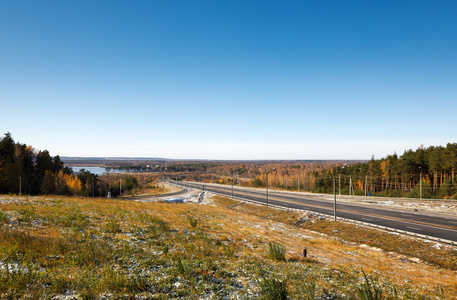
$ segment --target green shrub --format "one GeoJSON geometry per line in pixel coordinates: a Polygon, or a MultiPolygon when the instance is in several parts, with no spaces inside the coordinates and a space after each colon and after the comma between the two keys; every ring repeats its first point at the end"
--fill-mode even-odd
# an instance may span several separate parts
{"type": "Polygon", "coordinates": [[[18,211],[21,215],[21,221],[28,223],[29,223],[33,220],[32,219],[36,217],[36,213],[33,207],[31,205],[30,207],[24,208],[18,211]]]}
{"type": "Polygon", "coordinates": [[[287,284],[285,280],[283,281],[279,280],[276,276],[274,276],[269,279],[267,278],[263,278],[259,283],[261,298],[261,299],[270,300],[280,300],[287,299],[288,297],[288,293],[287,284]]]}
{"type": "MultiPolygon", "coordinates": [[[[428,199],[432,197],[432,189],[429,183],[427,182],[422,182],[422,198],[424,199],[428,199]]],[[[420,194],[421,184],[419,183],[417,183],[415,187],[405,196],[408,198],[420,198],[420,194]]]]}
{"type": "Polygon", "coordinates": [[[67,212],[67,214],[63,215],[61,220],[60,221],[63,226],[68,227],[79,230],[82,230],[86,228],[89,224],[89,218],[82,213],[79,209],[72,209],[67,212]]]}
{"type": "Polygon", "coordinates": [[[256,178],[253,183],[253,186],[256,187],[263,187],[263,183],[261,179],[257,178],[256,178]]]}
{"type": "Polygon", "coordinates": [[[196,228],[198,223],[198,220],[195,218],[191,216],[187,216],[187,218],[190,224],[193,228],[196,228]]]}
{"type": "Polygon", "coordinates": [[[105,226],[105,231],[109,233],[121,233],[122,231],[121,225],[116,221],[111,219],[111,220],[108,221],[105,226]]]}
{"type": "Polygon", "coordinates": [[[5,212],[5,211],[0,209],[0,224],[2,224],[8,222],[8,216],[5,212]]]}
{"type": "Polygon", "coordinates": [[[271,258],[278,261],[285,261],[286,247],[283,245],[279,243],[272,241],[273,242],[269,242],[269,254],[270,258],[271,258]]]}
{"type": "Polygon", "coordinates": [[[449,180],[444,180],[444,181],[439,191],[439,197],[442,198],[450,198],[455,194],[457,190],[453,183],[451,179],[447,179],[449,180]]]}
{"type": "Polygon", "coordinates": [[[163,244],[161,248],[164,255],[167,255],[169,251],[169,246],[167,244],[163,244]]]}
{"type": "Polygon", "coordinates": [[[233,257],[235,254],[236,250],[236,246],[231,244],[227,245],[223,244],[223,246],[222,244],[223,250],[226,256],[231,257],[233,257]]]}
{"type": "Polygon", "coordinates": [[[385,298],[382,294],[382,290],[377,281],[372,278],[372,276],[370,276],[366,275],[364,271],[362,270],[364,277],[364,281],[362,285],[357,288],[358,296],[359,294],[360,299],[365,300],[379,300],[385,298]]]}

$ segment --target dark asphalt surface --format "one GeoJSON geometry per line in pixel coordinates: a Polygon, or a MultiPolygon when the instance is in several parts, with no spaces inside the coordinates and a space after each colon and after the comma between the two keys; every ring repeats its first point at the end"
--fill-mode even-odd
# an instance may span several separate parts
{"type": "MultiPolygon", "coordinates": [[[[457,242],[457,216],[417,211],[404,210],[394,207],[390,208],[372,204],[364,203],[358,203],[338,202],[337,198],[337,217],[354,220],[408,232],[451,241],[457,242]]],[[[319,195],[280,193],[269,190],[269,204],[280,206],[287,208],[306,210],[328,215],[334,215],[334,201],[326,199],[319,195]]],[[[234,197],[238,197],[261,203],[266,203],[265,191],[240,188],[234,187],[233,192],[234,197]]],[[[228,186],[222,186],[206,185],[206,191],[213,192],[228,196],[232,195],[232,187],[228,186]]],[[[193,187],[199,189],[203,189],[203,183],[184,182],[185,186],[193,187]]],[[[326,194],[326,198],[330,196],[326,194]]]]}

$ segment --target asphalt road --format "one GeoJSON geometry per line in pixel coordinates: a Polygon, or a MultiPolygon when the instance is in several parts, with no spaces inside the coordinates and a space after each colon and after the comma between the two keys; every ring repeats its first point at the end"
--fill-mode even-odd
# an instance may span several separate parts
{"type": "MultiPolygon", "coordinates": [[[[402,210],[394,207],[389,208],[378,205],[363,203],[339,202],[337,198],[337,217],[353,220],[398,230],[429,237],[451,241],[457,243],[457,216],[426,212],[406,210],[402,210]]],[[[328,195],[324,196],[295,193],[279,193],[269,189],[269,204],[275,205],[287,208],[306,210],[328,215],[334,215],[334,201],[328,199],[328,195]]],[[[265,190],[256,190],[244,188],[233,187],[233,196],[238,197],[266,204],[266,199],[265,190]]],[[[212,185],[205,184],[205,190],[228,196],[232,195],[232,186],[212,185]]],[[[183,182],[183,186],[193,187],[199,189],[203,189],[203,183],[183,182]]]]}

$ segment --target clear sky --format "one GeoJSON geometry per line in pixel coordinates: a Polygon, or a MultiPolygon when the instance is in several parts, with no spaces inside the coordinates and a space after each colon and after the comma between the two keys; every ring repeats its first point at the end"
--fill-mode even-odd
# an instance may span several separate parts
{"type": "Polygon", "coordinates": [[[419,147],[457,142],[457,1],[331,1],[315,0],[285,1],[213,0],[209,1],[169,0],[119,1],[48,0],[32,1],[0,0],[0,134],[11,132],[15,140],[61,156],[161,157],[181,159],[368,159],[419,147]]]}

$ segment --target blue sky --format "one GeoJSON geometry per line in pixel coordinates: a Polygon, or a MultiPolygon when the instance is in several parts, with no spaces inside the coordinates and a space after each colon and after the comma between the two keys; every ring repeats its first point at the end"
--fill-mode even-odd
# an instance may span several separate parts
{"type": "Polygon", "coordinates": [[[22,1],[0,0],[0,133],[11,132],[15,140],[63,156],[164,157],[182,159],[368,159],[419,147],[457,142],[456,118],[457,100],[457,2],[453,1],[126,1],[22,1]]]}

